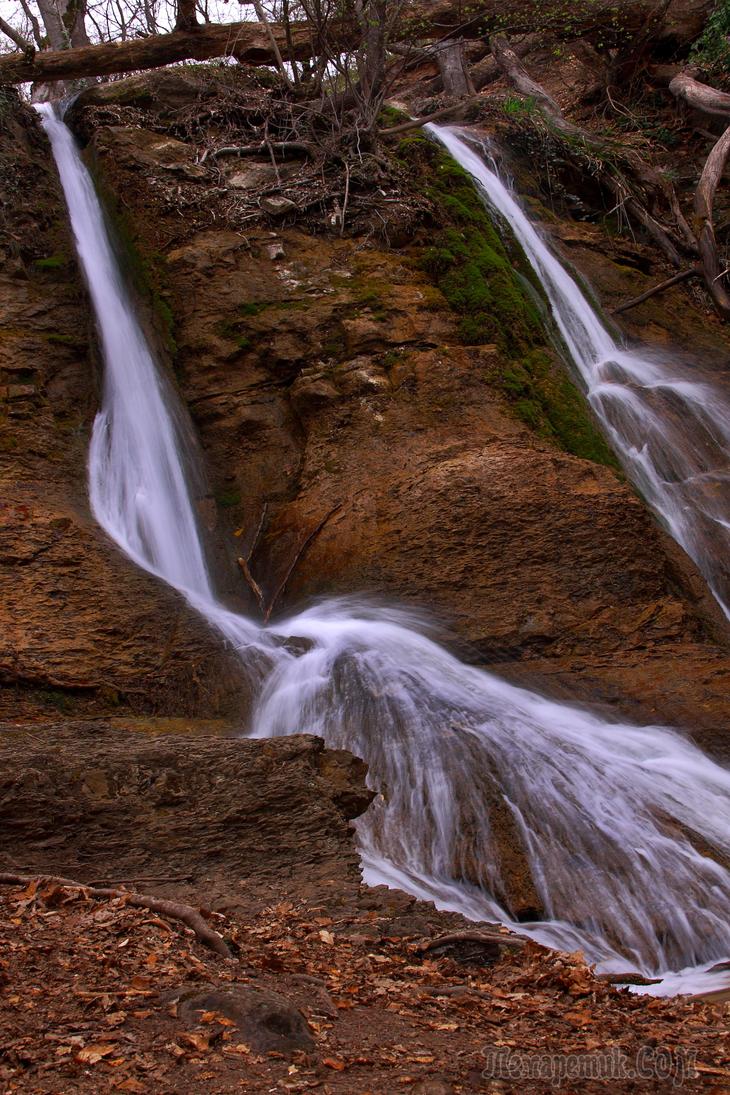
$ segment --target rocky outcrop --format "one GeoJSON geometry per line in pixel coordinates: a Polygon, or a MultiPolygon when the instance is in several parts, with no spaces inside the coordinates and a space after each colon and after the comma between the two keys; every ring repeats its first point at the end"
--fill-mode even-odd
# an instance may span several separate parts
{"type": "Polygon", "coordinates": [[[247,908],[295,894],[342,901],[356,894],[359,881],[358,861],[348,821],[365,810],[373,797],[364,785],[365,765],[346,752],[325,750],[321,739],[301,736],[263,742],[176,734],[151,737],[122,725],[66,722],[19,728],[4,723],[0,728],[0,824],[3,864],[7,870],[19,864],[32,870],[66,874],[82,881],[154,878],[199,893],[207,905],[222,896],[247,908]]]}

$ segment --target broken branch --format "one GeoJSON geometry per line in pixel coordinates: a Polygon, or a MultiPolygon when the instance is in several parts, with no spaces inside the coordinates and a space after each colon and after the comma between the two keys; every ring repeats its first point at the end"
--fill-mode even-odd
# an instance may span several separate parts
{"type": "Polygon", "coordinates": [[[181,922],[191,929],[202,943],[223,957],[232,958],[230,950],[221,936],[207,925],[201,914],[191,906],[164,899],[151,897],[120,889],[88,886],[81,882],[57,876],[49,875],[28,876],[0,873],[0,884],[26,886],[33,882],[58,886],[64,888],[81,890],[89,897],[101,900],[112,898],[122,899],[129,905],[133,907],[145,908],[174,920],[181,922]]]}

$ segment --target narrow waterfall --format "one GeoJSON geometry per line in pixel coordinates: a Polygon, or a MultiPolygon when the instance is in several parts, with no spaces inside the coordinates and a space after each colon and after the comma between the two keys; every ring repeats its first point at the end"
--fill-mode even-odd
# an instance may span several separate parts
{"type": "MultiPolygon", "coordinates": [[[[584,950],[589,958],[617,970],[632,964],[647,972],[681,971],[730,957],[730,871],[693,848],[693,833],[705,846],[723,850],[730,844],[730,774],[671,729],[611,724],[584,712],[549,701],[460,662],[421,633],[416,620],[402,610],[372,609],[353,600],[333,600],[266,628],[226,610],[212,592],[185,468],[190,459],[184,417],[171,388],[162,380],[124,289],[97,197],[70,132],[49,106],[39,107],[66,194],[73,231],[96,313],[106,368],[102,407],[95,424],[89,459],[90,500],[97,520],[128,556],[175,587],[250,660],[255,650],[261,689],[249,733],[261,737],[304,731],[320,734],[330,745],[347,747],[368,761],[372,786],[388,790],[359,822],[360,846],[368,880],[385,881],[475,918],[510,920],[490,819],[491,805],[498,799],[520,832],[537,891],[550,920],[519,927],[552,946],[584,950]],[[298,656],[281,644],[282,637],[307,638],[306,650],[298,656]]],[[[689,974],[666,981],[667,990],[696,983],[689,974]]]]}
{"type": "Polygon", "coordinates": [[[494,170],[454,129],[432,125],[425,127],[472,177],[489,209],[508,224],[543,286],[562,340],[585,388],[588,399],[626,473],[672,535],[694,561],[726,615],[730,615],[730,401],[719,391],[671,359],[621,347],[607,330],[580,289],[546,244],[494,170]]]}

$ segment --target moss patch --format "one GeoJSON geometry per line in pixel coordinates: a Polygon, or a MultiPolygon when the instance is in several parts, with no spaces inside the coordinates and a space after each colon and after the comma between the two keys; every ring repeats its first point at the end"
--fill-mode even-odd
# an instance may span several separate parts
{"type": "Polygon", "coordinates": [[[552,439],[571,454],[616,467],[617,462],[592,417],[584,397],[548,349],[539,304],[541,288],[516,240],[508,251],[468,174],[434,143],[422,139],[418,142],[400,142],[398,151],[419,171],[413,183],[424,191],[433,206],[438,227],[420,257],[420,264],[460,318],[458,332],[464,344],[497,344],[504,362],[500,373],[493,378],[508,399],[516,416],[544,437],[552,439]]]}

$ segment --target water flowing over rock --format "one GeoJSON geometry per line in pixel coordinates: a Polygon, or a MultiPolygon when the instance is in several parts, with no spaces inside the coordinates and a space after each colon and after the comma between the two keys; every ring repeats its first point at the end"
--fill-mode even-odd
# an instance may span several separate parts
{"type": "Polygon", "coordinates": [[[730,930],[726,921],[730,874],[726,866],[696,849],[691,840],[719,853],[730,835],[730,774],[681,737],[664,728],[621,725],[542,698],[463,664],[421,632],[418,619],[406,612],[335,599],[264,628],[228,610],[214,596],[197,523],[183,457],[190,454],[180,413],[159,373],[125,296],[96,196],[69,131],[48,107],[41,108],[65,189],[79,253],[95,304],[105,359],[104,397],[92,440],[90,463],[91,498],[96,518],[121,547],[143,567],[174,585],[240,652],[260,690],[250,729],[258,737],[288,735],[304,726],[336,747],[347,747],[367,760],[372,787],[383,793],[359,825],[360,846],[370,877],[394,882],[475,916],[510,919],[510,899],[493,834],[494,800],[500,801],[521,835],[534,887],[548,921],[525,929],[564,948],[582,946],[592,958],[624,969],[627,957],[644,969],[663,971],[725,958],[730,948],[730,930]]]}

